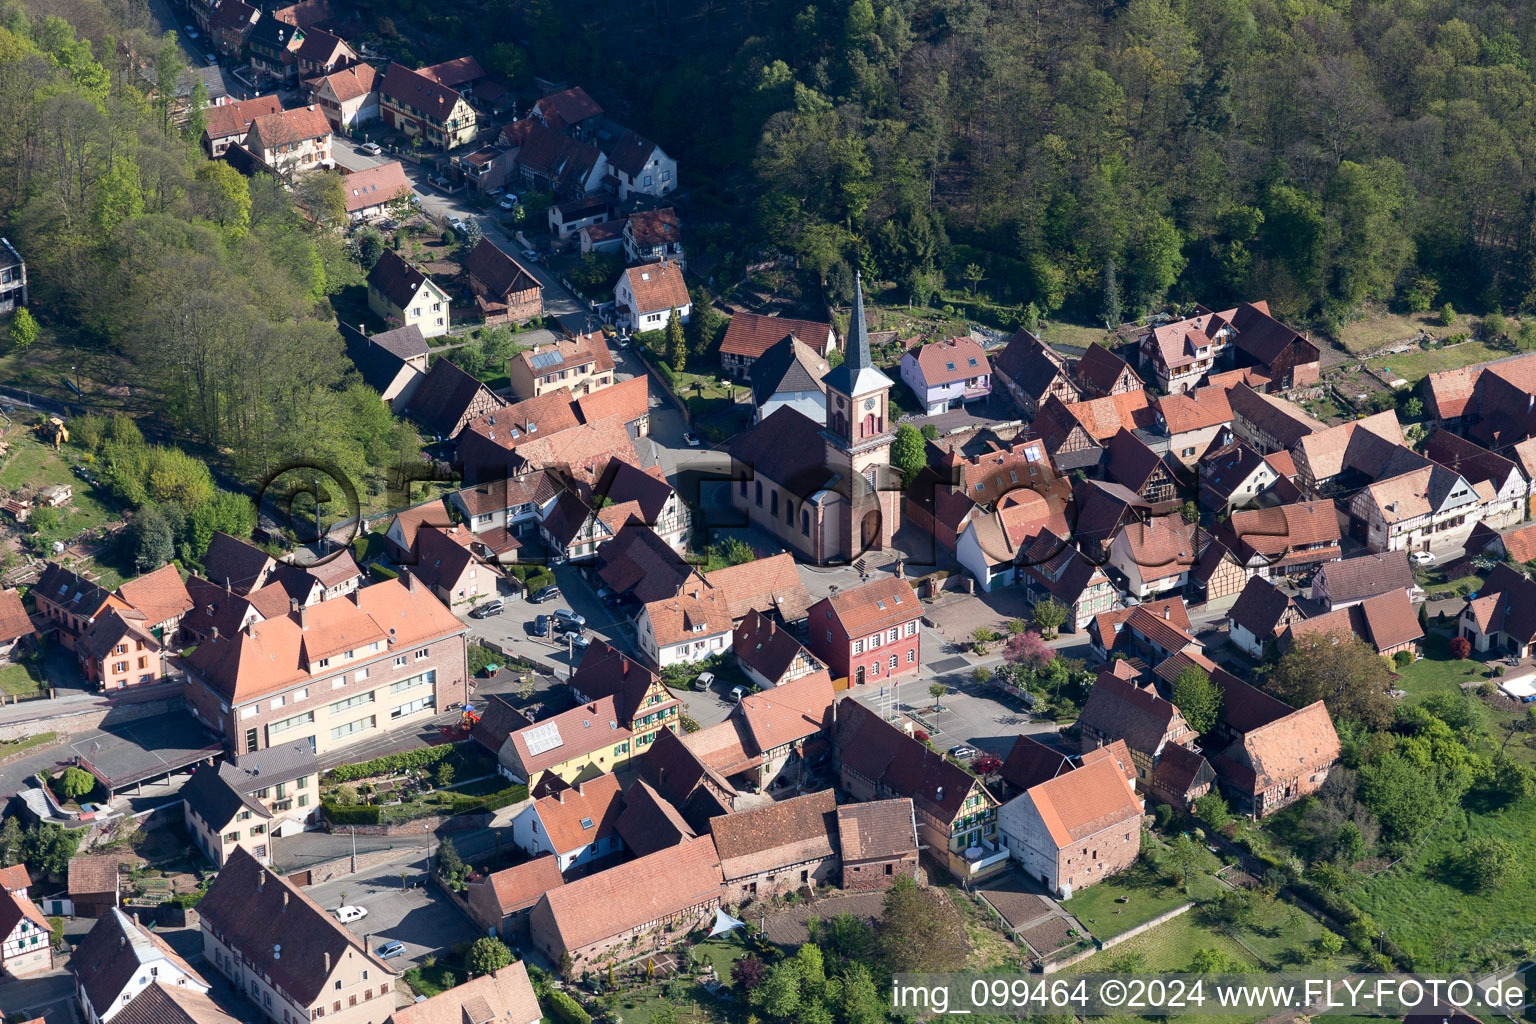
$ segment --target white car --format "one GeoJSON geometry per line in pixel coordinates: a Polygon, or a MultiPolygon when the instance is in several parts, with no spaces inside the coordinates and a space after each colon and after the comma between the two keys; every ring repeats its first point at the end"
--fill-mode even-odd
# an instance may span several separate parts
{"type": "Polygon", "coordinates": [[[536,250],[530,249],[523,249],[522,254],[530,260],[538,260],[539,254],[536,250]]]}
{"type": "Polygon", "coordinates": [[[457,216],[448,218],[449,226],[455,231],[461,234],[466,233],[466,226],[464,221],[457,216]]]}
{"type": "Polygon", "coordinates": [[[193,26],[188,25],[184,27],[185,32],[189,39],[195,39],[199,38],[199,33],[193,26]]]}
{"type": "Polygon", "coordinates": [[[359,147],[360,151],[370,155],[379,156],[382,152],[382,147],[376,142],[367,142],[359,147]]]}
{"type": "Polygon", "coordinates": [[[734,703],[739,703],[746,694],[747,690],[745,686],[738,685],[730,691],[730,700],[734,703]]]}
{"type": "Polygon", "coordinates": [[[1417,551],[1412,553],[1411,558],[1415,564],[1424,565],[1432,564],[1435,560],[1434,555],[1427,551],[1417,551]]]}
{"type": "Polygon", "coordinates": [[[517,197],[511,195],[505,195],[500,200],[499,205],[501,209],[510,211],[515,209],[518,205],[517,197]]]}
{"type": "Polygon", "coordinates": [[[687,446],[696,448],[701,447],[702,443],[700,439],[695,435],[691,433],[685,433],[682,438],[687,446]]]}
{"type": "Polygon", "coordinates": [[[341,924],[364,919],[368,914],[366,908],[354,905],[342,905],[331,912],[341,924]]]}

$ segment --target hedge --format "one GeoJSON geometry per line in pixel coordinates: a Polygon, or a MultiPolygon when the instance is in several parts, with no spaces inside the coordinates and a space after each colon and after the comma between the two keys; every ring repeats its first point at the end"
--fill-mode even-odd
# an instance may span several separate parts
{"type": "Polygon", "coordinates": [[[665,383],[670,391],[675,394],[677,388],[675,375],[673,370],[666,361],[658,359],[654,362],[654,367],[657,373],[665,383]]]}
{"type": "Polygon", "coordinates": [[[368,566],[368,571],[373,578],[374,582],[384,582],[398,578],[399,574],[395,571],[384,566],[375,563],[368,566]]]}
{"type": "Polygon", "coordinates": [[[374,825],[379,823],[381,810],[377,805],[338,805],[323,801],[321,806],[323,815],[332,825],[374,825]]]}
{"type": "Polygon", "coordinates": [[[449,813],[456,814],[494,811],[521,801],[528,797],[527,786],[519,784],[481,797],[459,796],[453,800],[449,813]]]}
{"type": "Polygon", "coordinates": [[[548,1001],[551,1018],[561,1024],[591,1024],[591,1017],[573,998],[563,991],[551,990],[548,995],[548,1001]]]}
{"type": "Polygon", "coordinates": [[[457,746],[451,744],[443,744],[383,756],[361,763],[337,766],[328,773],[328,780],[337,784],[395,772],[404,769],[416,769],[428,767],[458,754],[457,746]]]}

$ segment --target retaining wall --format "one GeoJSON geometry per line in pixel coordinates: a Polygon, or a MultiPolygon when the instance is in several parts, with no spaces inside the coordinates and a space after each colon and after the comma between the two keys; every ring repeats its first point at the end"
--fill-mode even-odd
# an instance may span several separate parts
{"type": "Polygon", "coordinates": [[[1190,902],[1174,908],[1144,923],[1101,942],[1097,942],[1096,946],[1078,952],[1060,960],[1045,963],[1042,969],[1045,974],[1056,973],[1103,950],[1109,949],[1187,912],[1194,907],[1194,903],[1190,902]]]}

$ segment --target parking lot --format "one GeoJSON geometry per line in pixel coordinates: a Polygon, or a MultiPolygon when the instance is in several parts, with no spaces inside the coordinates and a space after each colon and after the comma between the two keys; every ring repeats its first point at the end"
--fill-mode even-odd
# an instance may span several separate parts
{"type": "Polygon", "coordinates": [[[345,925],[374,951],[389,941],[398,940],[405,946],[405,954],[387,961],[392,970],[402,971],[419,964],[423,956],[440,955],[456,943],[477,939],[480,933],[467,916],[434,889],[425,886],[426,862],[419,853],[406,853],[397,861],[364,871],[355,876],[311,886],[305,892],[328,912],[343,904],[365,908],[368,916],[345,925]],[[413,888],[402,888],[402,871],[413,888]]]}

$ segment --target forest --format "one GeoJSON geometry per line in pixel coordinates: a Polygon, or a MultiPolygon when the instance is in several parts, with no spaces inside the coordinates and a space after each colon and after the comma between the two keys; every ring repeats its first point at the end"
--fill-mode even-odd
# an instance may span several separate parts
{"type": "Polygon", "coordinates": [[[244,178],[225,163],[206,160],[200,147],[202,86],[188,90],[185,66],[173,39],[150,36],[147,11],[135,3],[69,2],[0,6],[0,208],[6,234],[27,257],[34,311],[58,344],[108,352],[119,358],[123,379],[93,382],[100,387],[125,383],[142,396],[137,413],[150,440],[183,447],[225,474],[248,484],[293,458],[322,459],[377,487],[402,457],[420,458],[417,438],[351,372],[328,297],[363,277],[336,230],[340,186],[332,176],[315,176],[335,194],[290,194],[272,177],[244,178]],[[310,212],[301,217],[296,197],[310,212]]]}
{"type": "Polygon", "coordinates": [[[583,84],[604,106],[678,155],[704,247],[731,269],[774,249],[795,254],[842,298],[855,267],[887,284],[889,301],[929,298],[939,287],[970,285],[998,304],[1097,320],[1136,316],[1163,300],[1221,303],[1264,297],[1286,318],[1333,327],[1377,302],[1417,311],[1448,303],[1475,312],[1536,307],[1533,159],[1536,154],[1535,20],[1517,0],[832,0],[780,4],[749,0],[661,0],[639,5],[600,0],[462,0],[456,5],[372,2],[373,9],[441,36],[443,53],[466,47],[523,85],[534,76],[583,84]]]}

